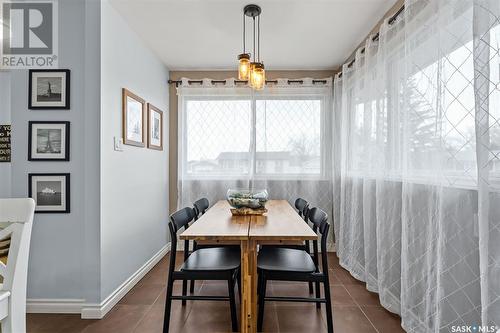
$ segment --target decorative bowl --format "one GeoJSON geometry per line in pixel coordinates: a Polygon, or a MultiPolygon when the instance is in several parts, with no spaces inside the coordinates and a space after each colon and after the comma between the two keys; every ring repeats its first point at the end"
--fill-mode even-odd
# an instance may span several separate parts
{"type": "Polygon", "coordinates": [[[242,208],[261,209],[265,208],[265,206],[268,200],[268,194],[267,190],[235,189],[229,189],[227,193],[227,200],[232,207],[237,209],[242,208]]]}

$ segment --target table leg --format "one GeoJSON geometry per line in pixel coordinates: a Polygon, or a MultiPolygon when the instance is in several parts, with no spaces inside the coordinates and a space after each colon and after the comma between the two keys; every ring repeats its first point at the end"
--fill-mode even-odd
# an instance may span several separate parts
{"type": "Polygon", "coordinates": [[[241,321],[241,333],[255,333],[257,330],[257,245],[255,241],[249,240],[245,240],[241,242],[241,267],[242,271],[241,274],[242,284],[241,321]]]}

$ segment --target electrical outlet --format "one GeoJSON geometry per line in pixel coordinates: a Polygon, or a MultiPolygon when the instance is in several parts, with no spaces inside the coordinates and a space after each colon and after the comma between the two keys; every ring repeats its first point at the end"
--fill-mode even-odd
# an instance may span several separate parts
{"type": "Polygon", "coordinates": [[[114,137],[114,150],[117,151],[123,151],[123,139],[118,137],[114,137]]]}

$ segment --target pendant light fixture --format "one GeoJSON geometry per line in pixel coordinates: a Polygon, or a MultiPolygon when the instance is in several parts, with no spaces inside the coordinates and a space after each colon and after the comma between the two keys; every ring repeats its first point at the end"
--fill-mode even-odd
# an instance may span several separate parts
{"type": "Polygon", "coordinates": [[[239,80],[249,80],[251,70],[250,59],[250,54],[246,52],[246,23],[245,14],[244,12],[243,19],[243,53],[238,55],[239,66],[238,67],[238,74],[239,80]]]}
{"type": "Polygon", "coordinates": [[[244,7],[243,24],[243,53],[238,56],[239,65],[238,70],[239,75],[238,76],[240,80],[247,80],[251,87],[257,90],[263,89],[265,85],[265,70],[263,62],[260,59],[260,20],[261,8],[257,5],[251,4],[244,7]],[[253,61],[251,61],[251,55],[246,52],[246,17],[252,18],[253,22],[253,61]]]}

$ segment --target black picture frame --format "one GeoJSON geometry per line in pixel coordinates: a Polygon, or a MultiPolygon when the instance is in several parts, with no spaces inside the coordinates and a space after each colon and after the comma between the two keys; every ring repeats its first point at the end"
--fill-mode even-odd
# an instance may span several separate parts
{"type": "Polygon", "coordinates": [[[69,69],[30,69],[29,72],[28,97],[28,109],[33,110],[69,110],[70,108],[71,74],[69,69]],[[51,105],[47,102],[43,102],[45,105],[36,105],[36,103],[41,103],[33,100],[33,93],[34,75],[40,73],[52,73],[50,74],[58,73],[65,78],[65,89],[61,89],[65,91],[64,100],[64,104],[55,104],[51,105]]]}
{"type": "MultiPolygon", "coordinates": [[[[28,173],[28,196],[34,199],[36,203],[35,209],[35,213],[46,214],[67,214],[71,212],[71,201],[70,188],[71,190],[70,182],[71,178],[69,173],[28,173]],[[61,193],[61,197],[63,194],[65,199],[64,202],[65,202],[64,209],[56,210],[40,210],[37,199],[33,194],[33,177],[64,177],[65,180],[64,193],[61,193]]],[[[62,185],[61,188],[62,191],[62,185]]]]}
{"type": "Polygon", "coordinates": [[[29,121],[28,128],[28,161],[70,161],[70,121],[29,121]],[[65,129],[65,134],[63,139],[65,143],[64,146],[64,157],[60,158],[49,158],[33,157],[33,125],[50,125],[52,124],[57,125],[64,125],[65,129]]]}

